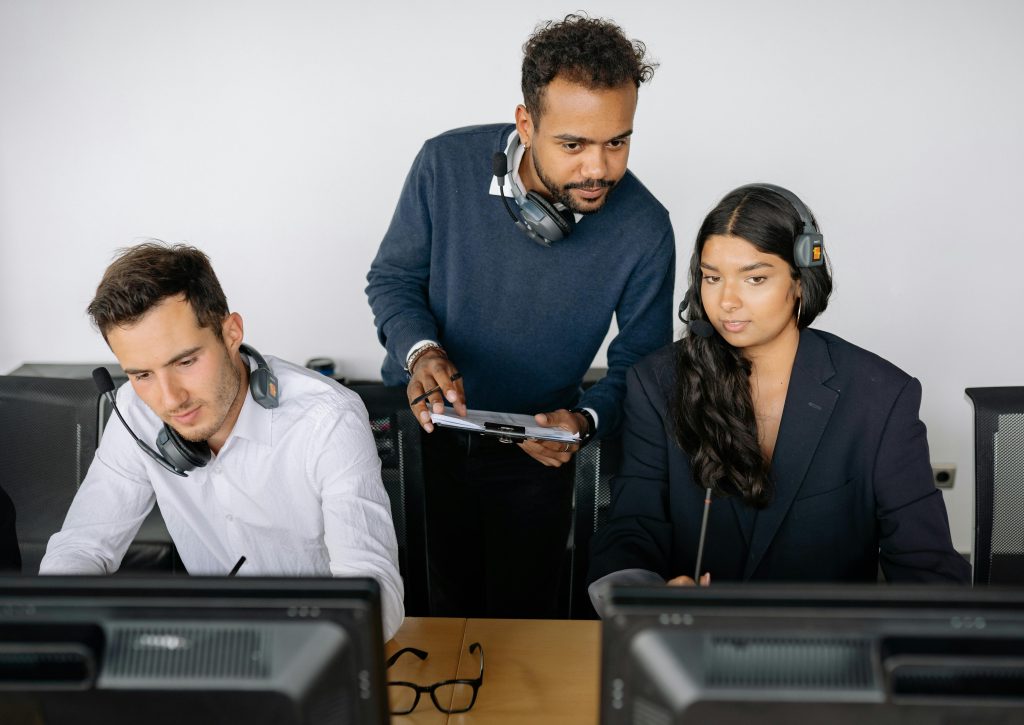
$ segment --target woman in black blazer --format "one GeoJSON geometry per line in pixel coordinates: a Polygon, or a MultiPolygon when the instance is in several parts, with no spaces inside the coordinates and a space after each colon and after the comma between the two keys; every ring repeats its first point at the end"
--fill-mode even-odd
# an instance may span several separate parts
{"type": "Polygon", "coordinates": [[[690,288],[679,314],[688,305],[690,333],[642,361],[628,373],[623,434],[623,465],[613,483],[609,521],[594,538],[589,581],[693,583],[706,489],[712,493],[701,580],[876,581],[879,563],[888,581],[970,582],[970,566],[952,547],[944,501],[933,484],[925,428],[919,417],[920,383],[882,358],[808,325],[826,308],[832,284],[820,237],[810,212],[796,196],[778,186],[754,185],[732,191],[709,213],[700,230],[690,264],[690,288]]]}

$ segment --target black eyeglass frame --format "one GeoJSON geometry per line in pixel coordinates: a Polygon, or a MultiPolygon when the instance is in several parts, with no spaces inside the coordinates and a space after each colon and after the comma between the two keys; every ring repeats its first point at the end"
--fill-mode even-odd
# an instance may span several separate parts
{"type": "MultiPolygon", "coordinates": [[[[474,642],[469,647],[469,653],[479,652],[480,658],[480,671],[478,677],[471,679],[451,679],[437,682],[428,686],[419,685],[415,683],[403,681],[388,681],[388,686],[403,686],[415,690],[416,694],[412,706],[406,709],[390,711],[392,715],[404,715],[413,712],[418,705],[422,693],[429,693],[431,701],[438,710],[446,714],[457,714],[466,712],[472,708],[478,695],[478,691],[483,682],[484,662],[484,655],[482,647],[479,642],[474,642]],[[454,685],[467,685],[472,687],[472,696],[468,705],[464,708],[454,709],[442,706],[437,699],[436,692],[439,688],[454,685]]],[[[396,652],[386,661],[389,669],[404,653],[412,653],[422,661],[428,657],[428,652],[411,647],[407,647],[396,652]]]]}

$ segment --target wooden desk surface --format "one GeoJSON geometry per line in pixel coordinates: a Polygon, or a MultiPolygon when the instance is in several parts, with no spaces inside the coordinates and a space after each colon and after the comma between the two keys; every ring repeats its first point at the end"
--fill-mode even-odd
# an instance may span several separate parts
{"type": "MultiPolygon", "coordinates": [[[[413,647],[429,652],[427,659],[422,661],[412,654],[404,654],[387,672],[387,681],[405,681],[427,686],[440,681],[454,678],[459,666],[462,644],[467,620],[463,618],[435,618],[407,617],[393,639],[385,645],[385,657],[389,657],[402,648],[413,647]]],[[[448,716],[435,708],[427,694],[422,694],[415,710],[407,716],[392,716],[392,722],[412,725],[442,725],[448,721],[448,716]]]]}
{"type": "Polygon", "coordinates": [[[523,724],[593,725],[598,722],[600,663],[600,623],[596,621],[406,618],[400,630],[385,649],[388,656],[402,647],[414,646],[431,654],[424,663],[407,654],[388,672],[388,680],[400,679],[427,685],[444,679],[477,677],[479,670],[479,659],[467,651],[472,642],[481,643],[485,659],[484,681],[473,709],[467,713],[447,716],[435,709],[424,695],[415,711],[408,716],[393,716],[394,723],[450,723],[454,725],[501,724],[523,724]]]}

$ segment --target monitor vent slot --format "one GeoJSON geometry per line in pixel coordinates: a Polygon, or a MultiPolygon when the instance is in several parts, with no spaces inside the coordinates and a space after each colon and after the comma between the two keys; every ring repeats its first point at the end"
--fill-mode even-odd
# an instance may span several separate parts
{"type": "Polygon", "coordinates": [[[638,695],[634,700],[633,705],[633,717],[630,722],[634,725],[672,725],[672,714],[664,707],[648,699],[638,695]]]}
{"type": "Polygon", "coordinates": [[[121,678],[147,678],[170,679],[217,678],[246,679],[267,678],[269,671],[267,653],[269,644],[266,631],[256,628],[170,626],[162,627],[119,627],[112,633],[105,669],[106,676],[121,678]]]}
{"type": "Polygon", "coordinates": [[[12,643],[0,643],[0,690],[29,688],[34,687],[80,689],[90,685],[94,674],[94,664],[91,652],[86,648],[76,643],[61,644],[16,642],[12,643]]]}
{"type": "Polygon", "coordinates": [[[708,644],[706,677],[708,686],[727,688],[867,689],[874,685],[870,642],[855,640],[783,638],[715,637],[708,644]]]}
{"type": "Polygon", "coordinates": [[[936,663],[932,664],[901,665],[894,668],[890,676],[890,684],[893,694],[899,696],[935,696],[948,698],[953,697],[1007,698],[1024,701],[1024,666],[994,666],[936,663]]]}

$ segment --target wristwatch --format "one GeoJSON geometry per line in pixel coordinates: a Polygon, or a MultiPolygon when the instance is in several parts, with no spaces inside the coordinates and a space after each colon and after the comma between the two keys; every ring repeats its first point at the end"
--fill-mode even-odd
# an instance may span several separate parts
{"type": "Polygon", "coordinates": [[[577,413],[583,416],[587,422],[587,431],[581,433],[579,444],[581,448],[591,440],[596,432],[596,424],[592,414],[585,408],[576,407],[569,410],[570,413],[577,413]]]}

